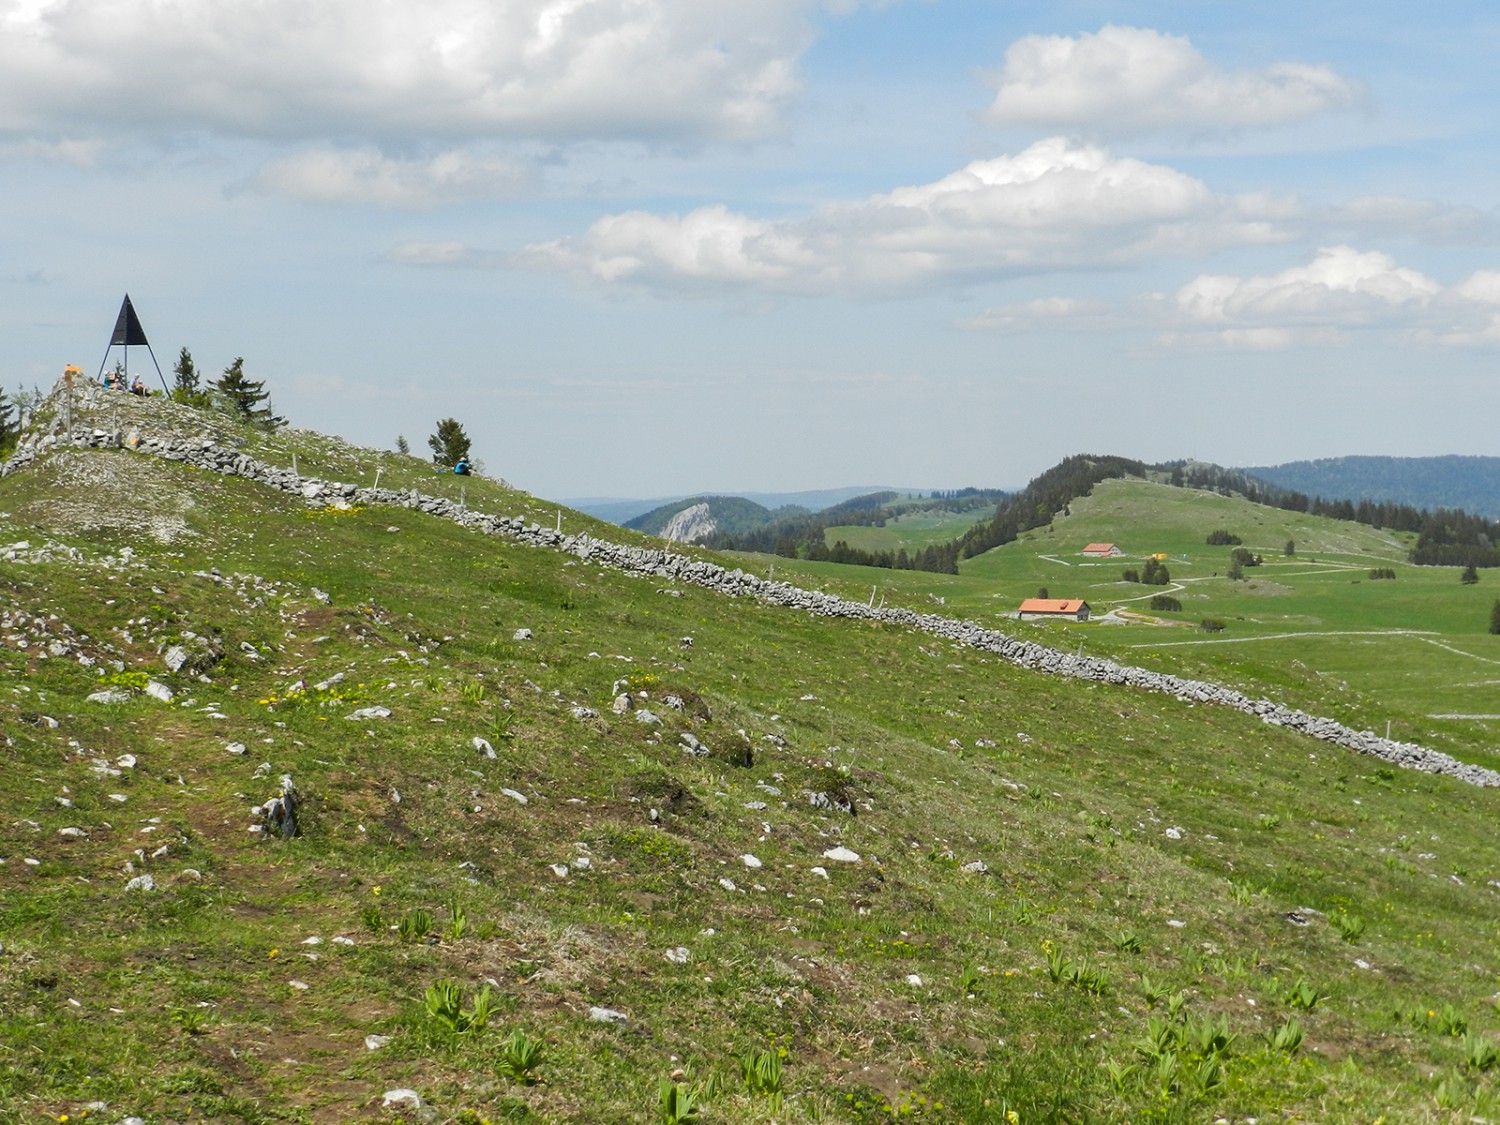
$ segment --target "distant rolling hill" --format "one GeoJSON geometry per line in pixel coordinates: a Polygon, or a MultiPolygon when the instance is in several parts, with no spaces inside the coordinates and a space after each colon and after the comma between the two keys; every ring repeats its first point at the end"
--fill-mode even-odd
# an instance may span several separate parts
{"type": "Polygon", "coordinates": [[[1500,518],[1500,457],[1447,455],[1434,457],[1351,456],[1246,468],[1242,471],[1282,488],[1328,499],[1384,501],[1406,504],[1419,508],[1456,508],[1492,518],[1500,518]]]}
{"type": "MultiPolygon", "coordinates": [[[[882,485],[869,485],[779,493],[755,492],[723,493],[715,495],[740,497],[767,509],[791,507],[817,512],[852,498],[880,491],[897,491],[904,494],[915,490],[895,489],[882,485]]],[[[698,502],[706,498],[707,493],[689,497],[685,494],[649,499],[635,499],[604,497],[564,499],[560,502],[594,517],[623,526],[633,526],[630,521],[662,507],[678,505],[684,501],[698,502]]]]}
{"type": "Polygon", "coordinates": [[[804,508],[781,508],[774,512],[762,505],[738,496],[698,496],[668,503],[626,521],[624,526],[676,542],[694,542],[716,532],[735,534],[761,527],[787,515],[808,513],[804,508]]]}

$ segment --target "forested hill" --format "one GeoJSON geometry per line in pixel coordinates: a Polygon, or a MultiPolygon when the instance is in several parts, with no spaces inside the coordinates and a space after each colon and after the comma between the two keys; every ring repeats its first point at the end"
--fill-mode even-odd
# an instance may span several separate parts
{"type": "Polygon", "coordinates": [[[668,503],[627,521],[624,527],[680,541],[694,541],[716,531],[732,534],[746,532],[765,526],[778,519],[808,514],[805,509],[792,506],[772,510],[742,497],[700,495],[668,503]],[[690,524],[684,524],[678,516],[702,508],[701,512],[694,512],[690,524]],[[684,534],[665,534],[674,527],[684,528],[684,534]]]}
{"type": "Polygon", "coordinates": [[[1380,456],[1353,456],[1293,462],[1275,466],[1246,468],[1241,471],[1281,488],[1331,499],[1383,501],[1429,509],[1456,509],[1500,519],[1500,457],[1450,455],[1446,456],[1404,458],[1380,456]]]}

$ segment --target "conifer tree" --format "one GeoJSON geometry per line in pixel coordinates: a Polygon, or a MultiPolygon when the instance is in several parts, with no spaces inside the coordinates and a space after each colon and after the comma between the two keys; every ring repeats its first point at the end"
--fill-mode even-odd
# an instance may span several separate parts
{"type": "Polygon", "coordinates": [[[3,387],[0,387],[0,457],[6,456],[19,438],[19,430],[13,401],[5,392],[3,387]]]}
{"type": "Polygon", "coordinates": [[[1478,584],[1479,578],[1476,567],[1471,564],[1466,567],[1461,574],[1460,578],[1461,584],[1478,584]]]}
{"type": "Polygon", "coordinates": [[[270,395],[264,388],[264,381],[250,380],[243,371],[243,357],[236,357],[213,385],[215,389],[225,395],[234,411],[247,421],[273,430],[285,424],[285,420],[275,415],[269,403],[270,395]]]}
{"type": "Polygon", "coordinates": [[[1496,599],[1492,611],[1490,620],[1489,631],[1492,634],[1500,634],[1500,599],[1496,599]]]}
{"type": "Polygon", "coordinates": [[[174,369],[174,392],[186,396],[196,395],[200,388],[200,376],[188,348],[183,346],[174,369]]]}
{"type": "Polygon", "coordinates": [[[183,346],[174,369],[174,381],[171,396],[174,401],[187,405],[205,407],[209,405],[209,398],[201,383],[201,373],[195,364],[188,348],[183,346]]]}
{"type": "Polygon", "coordinates": [[[452,467],[462,460],[469,460],[471,440],[465,432],[463,427],[455,418],[441,419],[437,424],[437,432],[428,437],[428,443],[433,452],[433,463],[452,467]]]}

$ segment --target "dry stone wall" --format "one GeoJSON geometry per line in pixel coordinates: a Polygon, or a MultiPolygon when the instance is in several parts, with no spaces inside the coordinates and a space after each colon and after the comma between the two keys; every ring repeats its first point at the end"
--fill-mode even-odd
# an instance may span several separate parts
{"type": "Polygon", "coordinates": [[[560,551],[589,562],[637,575],[696,586],[734,597],[750,597],[795,611],[821,616],[875,621],[912,629],[998,656],[1018,666],[1048,674],[1142,689],[1190,702],[1224,706],[1259,717],[1262,721],[1405,768],[1449,776],[1477,786],[1500,787],[1500,774],[1415,744],[1388,739],[1221,686],[1087,656],[1074,655],[988,629],[972,622],[892,607],[871,606],[730,569],[670,550],[624,545],[582,534],[565,534],[518,517],[481,513],[455,502],[416,491],[372,488],[299,476],[220,445],[211,435],[194,438],[92,427],[27,434],[10,460],[0,465],[1,478],[57,448],[124,449],[255,482],[313,502],[393,506],[420,511],[486,535],[501,536],[526,546],[560,551]]]}

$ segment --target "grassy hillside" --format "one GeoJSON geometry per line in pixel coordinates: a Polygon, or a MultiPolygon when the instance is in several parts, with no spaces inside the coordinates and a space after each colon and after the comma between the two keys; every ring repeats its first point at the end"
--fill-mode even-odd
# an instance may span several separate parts
{"type": "Polygon", "coordinates": [[[1500,666],[1500,638],[1487,633],[1491,608],[1500,593],[1489,570],[1473,586],[1460,584],[1458,568],[1409,566],[1410,535],[1250,504],[1239,498],[1136,480],[1103,481],[1049,526],[1024,533],[1017,541],[962,562],[959,577],[775,561],[778,573],[841,581],[852,594],[910,601],[942,599],[948,609],[993,624],[1006,620],[1021,600],[1045,588],[1052,597],[1083,597],[1105,619],[1085,626],[1038,622],[1012,626],[1071,647],[1265,694],[1360,727],[1420,741],[1490,768],[1500,763],[1500,708],[1493,693],[1500,666]],[[1215,530],[1231,531],[1265,561],[1236,582],[1228,578],[1230,546],[1209,547],[1204,540],[1215,530]],[[1154,553],[1165,553],[1172,582],[1166,588],[1127,583],[1120,576],[1154,553]],[[1088,560],[1078,553],[1085,544],[1103,541],[1119,544],[1125,558],[1088,560]],[[1181,612],[1151,612],[1150,599],[1163,592],[1180,600],[1181,612]],[[1224,623],[1224,632],[1208,635],[1196,627],[1207,617],[1224,623]],[[1371,569],[1395,571],[1395,580],[1370,580],[1371,569]],[[1290,539],[1296,554],[1283,554],[1290,539]]]}
{"type": "Polygon", "coordinates": [[[873,552],[905,550],[911,554],[933,545],[944,544],[956,539],[977,522],[986,513],[970,509],[963,511],[927,510],[898,515],[888,519],[883,527],[852,525],[831,526],[824,531],[824,541],[831,547],[840,540],[859,550],[873,552]]]}
{"type": "MultiPolygon", "coordinates": [[[[339,510],[130,452],[70,450],[0,481],[0,859],[0,1117],[9,1120],[280,1122],[422,1121],[1014,1122],[1267,1120],[1451,1122],[1496,1112],[1496,792],[1384,767],[1227,711],[1028,673],[983,654],[890,627],[823,619],[623,575],[397,507],[339,510]],[[305,799],[298,838],[268,840],[246,830],[287,774],[305,799]],[[380,1108],[399,1087],[420,1095],[422,1110],[380,1108]],[[171,673],[163,660],[175,645],[202,661],[171,673]]],[[[420,463],[293,433],[265,437],[216,423],[219,438],[274,464],[461,495],[468,507],[553,522],[555,508],[487,481],[435,477],[420,463]]],[[[564,511],[564,527],[627,536],[564,511]]],[[[149,415],[125,424],[198,426],[149,415]]]]}

